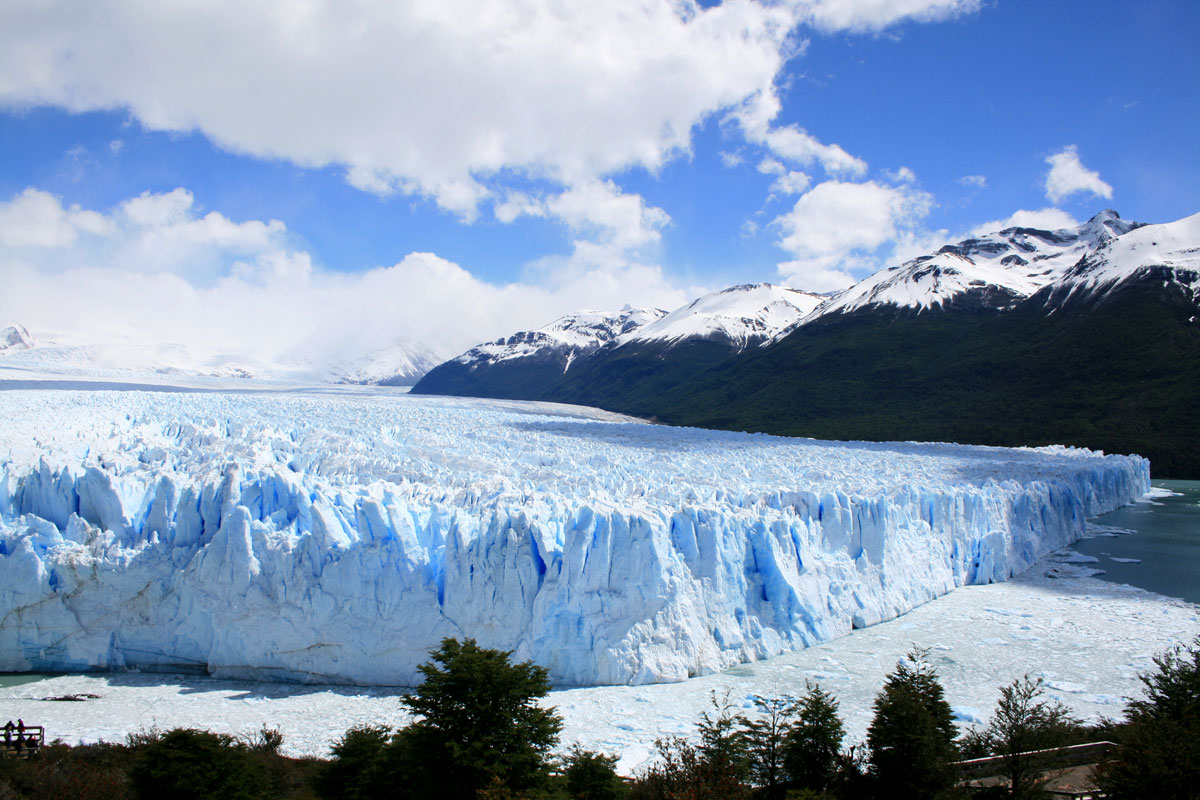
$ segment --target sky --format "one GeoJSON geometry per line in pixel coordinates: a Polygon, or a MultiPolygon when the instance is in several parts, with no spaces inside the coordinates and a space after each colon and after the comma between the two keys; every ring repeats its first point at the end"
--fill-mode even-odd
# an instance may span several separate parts
{"type": "Polygon", "coordinates": [[[250,363],[347,360],[402,340],[445,356],[580,309],[675,308],[708,291],[763,280],[825,293],[974,233],[1016,224],[1055,228],[1077,224],[1106,207],[1142,222],[1168,222],[1200,211],[1200,4],[1189,0],[777,0],[571,2],[567,0],[265,0],[258,2],[159,0],[9,0],[0,6],[0,325],[21,322],[41,341],[150,343],[250,363]]]}

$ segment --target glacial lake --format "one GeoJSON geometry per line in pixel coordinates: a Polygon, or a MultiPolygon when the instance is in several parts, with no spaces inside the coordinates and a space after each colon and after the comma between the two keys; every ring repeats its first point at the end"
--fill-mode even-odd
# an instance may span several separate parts
{"type": "Polygon", "coordinates": [[[1072,548],[1078,553],[1098,559],[1096,563],[1084,565],[1105,571],[1097,579],[1131,585],[1171,597],[1181,598],[1193,603],[1200,603],[1200,481],[1154,480],[1153,487],[1174,493],[1169,496],[1157,497],[1122,508],[1092,520],[1096,525],[1128,532],[1115,535],[1101,535],[1079,541],[1072,548]]]}

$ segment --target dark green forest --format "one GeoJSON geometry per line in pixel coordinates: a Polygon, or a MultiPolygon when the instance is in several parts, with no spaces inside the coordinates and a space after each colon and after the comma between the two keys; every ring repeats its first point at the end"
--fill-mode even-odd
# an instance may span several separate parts
{"type": "Polygon", "coordinates": [[[1200,478],[1200,327],[1193,299],[1150,279],[1098,297],[1061,300],[1045,290],[1010,310],[899,311],[891,307],[821,317],[771,345],[736,353],[714,341],[689,341],[673,348],[664,345],[608,348],[576,361],[566,373],[561,364],[503,362],[473,371],[459,363],[436,368],[413,389],[417,392],[556,401],[589,405],[672,424],[838,440],[941,441],[1000,446],[1071,445],[1150,458],[1154,478],[1200,478]]]}

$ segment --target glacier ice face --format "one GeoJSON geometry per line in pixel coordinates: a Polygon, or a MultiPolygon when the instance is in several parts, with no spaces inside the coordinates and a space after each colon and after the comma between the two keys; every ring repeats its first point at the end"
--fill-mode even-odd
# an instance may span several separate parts
{"type": "Polygon", "coordinates": [[[1081,536],[1085,519],[1136,499],[1150,487],[1146,460],[1065,448],[1007,449],[907,443],[837,443],[650,425],[588,409],[543,404],[403,396],[378,390],[304,392],[0,391],[0,671],[107,668],[190,669],[228,677],[402,685],[417,681],[416,667],[444,636],[468,636],[544,665],[559,686],[673,681],[801,648],[897,616],[960,585],[1002,580],[1081,536]]]}

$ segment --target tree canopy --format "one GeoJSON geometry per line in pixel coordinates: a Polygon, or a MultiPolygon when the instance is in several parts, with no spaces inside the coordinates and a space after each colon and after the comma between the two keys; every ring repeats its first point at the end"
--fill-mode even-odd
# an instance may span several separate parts
{"type": "Polygon", "coordinates": [[[431,655],[432,661],[418,667],[425,678],[416,691],[403,697],[402,703],[420,719],[398,734],[395,744],[405,751],[401,760],[420,765],[422,775],[454,776],[453,781],[436,781],[437,797],[472,797],[496,779],[516,791],[537,785],[547,776],[549,751],[557,742],[562,722],[554,710],[540,707],[536,702],[550,690],[546,669],[529,662],[510,663],[511,652],[479,647],[473,639],[460,641],[447,637],[431,655]]]}
{"type": "Polygon", "coordinates": [[[872,774],[879,786],[886,786],[889,796],[900,798],[918,798],[933,797],[951,787],[955,781],[952,763],[956,754],[954,743],[956,732],[950,707],[944,698],[944,692],[925,650],[913,650],[889,677],[874,701],[875,714],[867,732],[872,774]]]}

